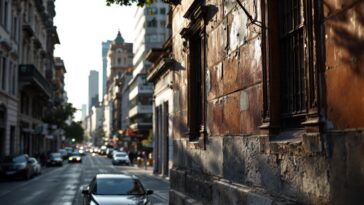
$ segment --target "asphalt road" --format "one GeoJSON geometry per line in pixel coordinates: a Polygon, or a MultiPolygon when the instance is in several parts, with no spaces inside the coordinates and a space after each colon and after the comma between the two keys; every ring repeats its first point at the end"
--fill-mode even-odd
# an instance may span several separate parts
{"type": "Polygon", "coordinates": [[[83,157],[83,162],[80,164],[70,164],[66,163],[61,167],[51,167],[42,169],[42,174],[26,181],[21,180],[3,181],[0,182],[0,204],[13,205],[21,205],[25,204],[30,205],[82,205],[82,198],[81,189],[82,185],[88,184],[93,177],[98,173],[127,173],[136,175],[141,181],[147,189],[151,189],[155,191],[150,197],[154,205],[168,204],[169,182],[166,180],[152,174],[150,169],[146,170],[130,166],[115,166],[111,164],[111,160],[103,156],[94,156],[88,155],[83,157]]]}

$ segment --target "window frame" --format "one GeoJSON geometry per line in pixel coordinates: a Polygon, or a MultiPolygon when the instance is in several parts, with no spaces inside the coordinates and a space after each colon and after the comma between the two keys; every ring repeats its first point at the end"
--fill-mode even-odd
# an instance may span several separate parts
{"type": "MultiPolygon", "coordinates": [[[[205,16],[206,14],[205,1],[194,1],[190,7],[185,13],[184,18],[190,19],[189,25],[182,30],[180,34],[185,41],[185,44],[187,48],[187,94],[188,92],[187,101],[188,105],[187,116],[188,137],[191,142],[201,142],[201,140],[205,140],[207,136],[206,125],[206,74],[206,40],[207,38],[205,16]],[[200,97],[199,101],[195,100],[200,97]],[[195,88],[199,86],[199,89],[195,88]]],[[[205,143],[203,143],[205,149],[205,143]]]]}
{"type": "Polygon", "coordinates": [[[319,85],[318,81],[319,75],[319,69],[322,64],[321,50],[320,46],[323,41],[319,24],[322,13],[320,3],[314,0],[301,0],[303,3],[304,32],[303,36],[304,46],[304,61],[305,95],[306,111],[303,115],[302,119],[292,124],[286,124],[282,118],[282,102],[281,95],[282,77],[280,73],[282,64],[281,59],[282,53],[275,51],[280,50],[280,45],[279,38],[280,34],[279,17],[279,0],[263,0],[261,5],[263,25],[262,35],[263,91],[263,108],[262,116],[263,122],[261,126],[263,133],[270,135],[275,135],[288,129],[304,129],[309,132],[319,132],[322,124],[319,117],[319,85]]]}

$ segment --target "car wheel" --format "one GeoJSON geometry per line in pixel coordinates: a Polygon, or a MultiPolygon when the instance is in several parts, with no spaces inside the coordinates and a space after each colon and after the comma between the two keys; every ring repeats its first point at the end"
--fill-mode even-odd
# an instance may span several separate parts
{"type": "Polygon", "coordinates": [[[31,178],[31,174],[30,171],[26,171],[25,176],[24,174],[24,179],[27,180],[29,180],[31,178]]]}

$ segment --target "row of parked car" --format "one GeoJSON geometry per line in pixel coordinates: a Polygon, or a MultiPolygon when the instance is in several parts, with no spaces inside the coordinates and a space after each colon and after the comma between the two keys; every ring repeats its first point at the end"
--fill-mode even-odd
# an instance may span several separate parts
{"type": "Polygon", "coordinates": [[[37,159],[32,157],[30,157],[26,154],[19,154],[21,155],[11,156],[7,156],[2,159],[0,163],[0,173],[1,177],[8,179],[9,178],[19,178],[26,179],[26,180],[31,178],[34,176],[41,174],[41,165],[37,159]]]}
{"type": "Polygon", "coordinates": [[[39,160],[34,157],[30,157],[26,154],[23,154],[11,156],[7,156],[1,159],[0,160],[0,178],[6,179],[19,178],[27,180],[42,173],[42,166],[63,166],[64,161],[68,160],[69,163],[76,162],[81,163],[82,161],[81,153],[79,151],[75,151],[72,149],[65,148],[67,149],[62,149],[57,152],[51,153],[46,156],[42,156],[39,160]]]}

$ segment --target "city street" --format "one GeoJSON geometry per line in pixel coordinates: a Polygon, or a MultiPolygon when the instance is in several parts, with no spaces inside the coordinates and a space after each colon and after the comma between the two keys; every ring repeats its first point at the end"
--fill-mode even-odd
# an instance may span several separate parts
{"type": "Polygon", "coordinates": [[[103,156],[95,156],[87,155],[83,157],[83,162],[80,164],[68,164],[66,161],[62,167],[51,167],[43,168],[42,174],[26,181],[21,180],[5,181],[0,181],[0,203],[10,205],[32,204],[43,205],[79,205],[83,204],[81,190],[82,185],[88,184],[93,177],[98,173],[127,173],[137,175],[146,188],[154,191],[154,194],[150,195],[151,200],[155,205],[162,204],[168,204],[169,182],[166,180],[152,174],[151,173],[151,168],[146,170],[130,166],[114,166],[111,164],[111,160],[103,156]]]}

